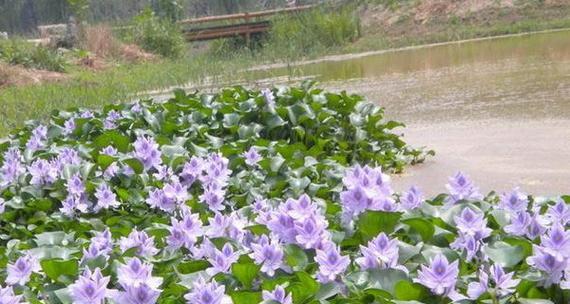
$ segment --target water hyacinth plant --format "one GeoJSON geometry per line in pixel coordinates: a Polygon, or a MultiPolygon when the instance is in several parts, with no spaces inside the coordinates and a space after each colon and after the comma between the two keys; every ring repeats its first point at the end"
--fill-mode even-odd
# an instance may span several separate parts
{"type": "Polygon", "coordinates": [[[466,175],[459,173],[450,178],[446,194],[427,200],[416,186],[401,194],[393,192],[388,174],[423,159],[430,152],[411,148],[390,130],[402,124],[384,121],[382,110],[354,95],[328,93],[307,86],[300,88],[278,88],[259,92],[236,87],[211,95],[177,93],[173,99],[162,103],[147,101],[125,105],[111,105],[98,112],[78,110],[55,112],[47,124],[32,122],[0,143],[0,303],[190,303],[209,304],[232,303],[446,303],[450,302],[509,303],[567,303],[570,236],[566,229],[570,216],[566,196],[552,200],[532,198],[517,190],[499,195],[482,196],[466,175]]]}

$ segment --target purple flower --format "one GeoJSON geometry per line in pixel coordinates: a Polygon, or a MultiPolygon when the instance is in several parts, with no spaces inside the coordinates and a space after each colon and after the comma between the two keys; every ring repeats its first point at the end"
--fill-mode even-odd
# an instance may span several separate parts
{"type": "Polygon", "coordinates": [[[477,240],[481,240],[491,235],[492,230],[486,227],[487,221],[484,217],[484,213],[474,212],[471,208],[467,207],[462,210],[461,216],[455,216],[454,219],[456,226],[460,233],[472,236],[477,240]]]}
{"type": "Polygon", "coordinates": [[[101,184],[97,189],[95,195],[97,199],[97,203],[95,207],[95,211],[100,211],[98,210],[104,209],[115,208],[120,206],[119,202],[116,199],[116,194],[111,191],[110,187],[106,184],[101,184]]]}
{"type": "Polygon", "coordinates": [[[76,127],[75,120],[74,118],[70,118],[64,122],[64,129],[63,134],[65,135],[69,135],[73,133],[75,131],[76,127]]]}
{"type": "Polygon", "coordinates": [[[41,125],[32,130],[32,134],[30,138],[26,144],[26,148],[32,151],[33,152],[44,147],[45,147],[45,140],[47,140],[47,127],[43,125],[41,125]]]}
{"type": "Polygon", "coordinates": [[[30,276],[35,272],[36,273],[40,272],[41,268],[39,263],[37,259],[31,255],[28,254],[17,259],[17,261],[13,264],[8,264],[7,267],[8,277],[7,275],[6,281],[9,285],[13,285],[18,284],[23,286],[30,280],[30,276]]]}
{"type": "Polygon", "coordinates": [[[173,179],[174,173],[174,171],[169,166],[165,165],[159,165],[155,167],[157,171],[157,172],[153,174],[154,178],[160,181],[171,180],[171,179],[176,181],[174,182],[178,182],[178,178],[174,177],[173,179]]]}
{"type": "Polygon", "coordinates": [[[100,153],[105,155],[112,156],[116,156],[118,154],[118,150],[112,146],[108,146],[104,148],[103,148],[100,153]]]}
{"type": "Polygon", "coordinates": [[[91,238],[91,242],[88,248],[84,249],[82,261],[95,259],[99,257],[105,257],[105,261],[107,259],[110,253],[113,249],[113,241],[111,233],[108,227],[105,231],[101,232],[95,232],[95,236],[91,238]]]}
{"type": "Polygon", "coordinates": [[[167,243],[171,249],[178,249],[184,246],[190,250],[196,242],[198,237],[203,235],[202,227],[202,223],[197,214],[186,214],[183,219],[184,220],[179,221],[174,218],[171,218],[171,227],[169,228],[170,234],[167,238],[167,243]]]}
{"type": "Polygon", "coordinates": [[[68,193],[73,196],[78,197],[79,197],[84,194],[85,190],[85,187],[83,181],[80,176],[79,173],[76,173],[68,180],[66,185],[68,193]]]}
{"type": "Polygon", "coordinates": [[[183,203],[187,201],[189,197],[189,196],[187,188],[177,181],[168,184],[164,186],[163,190],[164,194],[168,199],[173,200],[179,203],[183,203]]]}
{"type": "Polygon", "coordinates": [[[450,245],[451,249],[461,250],[465,250],[466,254],[466,259],[469,263],[473,259],[480,250],[482,241],[476,238],[472,235],[460,233],[458,237],[450,245]]]}
{"type": "Polygon", "coordinates": [[[551,251],[541,246],[533,245],[533,256],[528,257],[526,261],[529,266],[533,267],[538,270],[542,271],[546,276],[543,283],[547,287],[553,284],[558,284],[562,280],[563,272],[567,266],[567,261],[565,260],[560,261],[551,251]]]}
{"type": "Polygon", "coordinates": [[[323,242],[328,240],[331,237],[326,229],[328,225],[327,221],[323,216],[319,215],[314,215],[302,220],[297,220],[295,224],[295,228],[297,234],[295,238],[298,244],[302,246],[307,249],[316,248],[320,246],[323,242]]]}
{"type": "Polygon", "coordinates": [[[329,243],[323,246],[325,248],[316,250],[316,255],[315,259],[319,266],[319,270],[317,276],[318,282],[325,283],[333,281],[346,270],[350,263],[350,258],[347,256],[342,256],[340,253],[340,248],[331,243],[329,243]]]}
{"type": "Polygon", "coordinates": [[[85,110],[81,112],[80,115],[81,118],[94,118],[94,114],[90,111],[89,110],[85,110]]]}
{"type": "Polygon", "coordinates": [[[520,192],[518,188],[514,188],[510,193],[503,193],[500,197],[500,202],[498,206],[499,208],[510,212],[511,213],[515,214],[526,211],[528,206],[528,198],[524,193],[520,192]]]}
{"type": "Polygon", "coordinates": [[[174,200],[170,199],[167,197],[162,189],[156,189],[152,191],[151,190],[149,196],[146,200],[146,203],[150,206],[154,208],[158,208],[166,212],[172,212],[174,211],[176,207],[176,203],[174,200]]]}
{"type": "Polygon", "coordinates": [[[455,203],[461,200],[479,200],[483,198],[483,197],[479,192],[478,188],[472,183],[468,177],[461,172],[459,172],[454,176],[449,178],[449,183],[445,185],[449,192],[448,203],[455,203]]]}
{"type": "Polygon", "coordinates": [[[59,210],[65,215],[69,217],[73,217],[77,211],[81,213],[87,213],[88,211],[88,206],[85,201],[83,197],[77,198],[72,196],[68,196],[63,202],[62,200],[62,206],[59,210]]]}
{"type": "Polygon", "coordinates": [[[275,108],[275,97],[273,93],[270,88],[266,88],[261,90],[261,94],[263,97],[265,101],[267,107],[271,110],[275,108]]]}
{"type": "Polygon", "coordinates": [[[239,258],[239,254],[235,252],[230,244],[226,243],[221,250],[215,249],[212,254],[208,259],[208,260],[212,266],[205,271],[212,276],[216,275],[218,273],[229,273],[232,264],[236,262],[239,258]]]}
{"type": "Polygon", "coordinates": [[[570,256],[570,231],[566,231],[564,227],[558,223],[553,225],[548,234],[541,236],[541,244],[545,250],[550,252],[554,256],[556,257],[558,261],[562,261],[570,256]]]}
{"type": "Polygon", "coordinates": [[[6,203],[4,199],[0,198],[0,214],[2,214],[5,210],[6,203]]]}
{"type": "Polygon", "coordinates": [[[272,301],[281,304],[291,304],[293,303],[291,295],[286,293],[285,288],[281,285],[277,285],[274,290],[270,292],[271,291],[264,290],[262,294],[263,296],[263,300],[266,301],[270,302],[272,301]]]}
{"type": "Polygon", "coordinates": [[[153,138],[141,136],[142,137],[138,137],[134,144],[135,151],[134,152],[135,157],[143,163],[145,170],[148,170],[162,164],[161,153],[158,145],[153,138]]]}
{"type": "Polygon", "coordinates": [[[225,206],[223,205],[225,193],[225,191],[220,188],[218,184],[213,184],[204,188],[206,189],[203,194],[199,196],[200,202],[207,204],[210,210],[215,211],[220,211],[225,209],[225,206]]]}
{"type": "Polygon", "coordinates": [[[50,164],[47,160],[39,159],[32,163],[30,167],[29,166],[29,171],[32,177],[30,181],[31,185],[37,185],[39,186],[53,183],[56,179],[58,174],[57,169],[50,164]]]}
{"type": "Polygon", "coordinates": [[[256,166],[258,162],[262,159],[261,155],[260,155],[255,147],[251,147],[250,149],[242,154],[245,160],[245,163],[250,166],[256,166]]]}
{"type": "Polygon", "coordinates": [[[559,223],[563,225],[566,225],[569,221],[570,223],[570,209],[566,203],[562,200],[560,199],[554,206],[550,206],[546,214],[547,218],[552,222],[559,223]]]}
{"type": "Polygon", "coordinates": [[[360,245],[360,250],[362,254],[362,257],[356,258],[355,262],[360,266],[362,270],[373,269],[383,269],[390,268],[399,269],[407,272],[404,267],[398,265],[399,252],[398,241],[397,239],[389,239],[386,234],[382,233],[368,243],[367,247],[360,245]]]}
{"type": "Polygon", "coordinates": [[[280,245],[274,241],[270,241],[266,235],[262,235],[257,243],[250,244],[253,251],[252,257],[257,265],[262,265],[261,270],[263,272],[272,277],[277,269],[278,270],[282,265],[284,253],[280,245]]]}
{"type": "Polygon", "coordinates": [[[4,162],[0,168],[0,189],[17,181],[20,175],[21,175],[25,172],[25,168],[23,166],[21,162],[22,158],[21,154],[18,148],[11,148],[3,154],[4,162]]]}
{"type": "Polygon", "coordinates": [[[74,304],[103,304],[105,299],[111,295],[111,291],[107,287],[110,281],[110,277],[103,277],[99,268],[97,268],[92,272],[87,268],[83,274],[70,287],[69,285],[70,294],[74,304]]]}
{"type": "Polygon", "coordinates": [[[545,227],[547,223],[545,219],[540,215],[539,214],[535,214],[531,217],[530,221],[526,235],[528,238],[533,239],[540,236],[546,231],[546,227],[545,227]]]}
{"type": "Polygon", "coordinates": [[[459,272],[457,260],[450,264],[445,256],[441,254],[437,254],[434,258],[430,260],[430,266],[421,265],[421,270],[418,271],[418,277],[414,281],[427,287],[435,294],[448,296],[451,292],[455,290],[455,286],[459,272]]]}
{"type": "Polygon", "coordinates": [[[123,286],[127,286],[138,287],[144,285],[155,289],[159,287],[162,283],[162,278],[152,277],[153,264],[144,263],[139,259],[135,257],[131,259],[125,264],[120,264],[117,270],[118,282],[123,286]]]}
{"type": "Polygon", "coordinates": [[[529,213],[525,211],[521,212],[519,212],[512,218],[511,219],[510,224],[504,227],[505,232],[506,232],[512,235],[521,236],[526,234],[531,221],[531,217],[529,213]]]}
{"type": "Polygon", "coordinates": [[[403,208],[407,210],[412,210],[417,208],[421,206],[424,201],[424,199],[421,192],[416,186],[412,186],[407,192],[404,192],[400,198],[400,202],[403,208]]]}
{"type": "Polygon", "coordinates": [[[123,252],[128,250],[132,248],[137,248],[136,253],[138,256],[147,257],[155,256],[154,255],[159,252],[154,243],[154,237],[149,237],[146,232],[142,231],[133,230],[127,238],[123,237],[120,239],[120,248],[123,252]]]}
{"type": "Polygon", "coordinates": [[[203,159],[192,155],[191,160],[185,163],[181,174],[180,175],[182,179],[184,184],[188,186],[192,185],[197,178],[201,175],[205,164],[203,159]]]}
{"type": "Polygon", "coordinates": [[[343,220],[349,220],[368,209],[373,210],[396,211],[398,208],[392,197],[393,191],[390,185],[390,177],[382,172],[381,167],[372,168],[367,166],[363,167],[356,165],[345,173],[343,180],[344,185],[347,190],[341,193],[341,200],[343,211],[343,220]]]}
{"type": "Polygon", "coordinates": [[[118,112],[114,110],[108,111],[106,119],[104,121],[104,128],[107,129],[113,129],[117,127],[116,125],[116,121],[122,118],[121,114],[118,112]]]}
{"type": "Polygon", "coordinates": [[[2,287],[2,285],[0,285],[0,303],[5,304],[17,304],[21,303],[22,298],[21,294],[20,296],[16,296],[14,293],[13,288],[10,286],[2,287]]]}
{"type": "Polygon", "coordinates": [[[81,158],[79,155],[78,151],[74,149],[65,147],[58,154],[58,156],[56,161],[60,166],[62,171],[65,165],[76,165],[76,166],[81,164],[81,158]]]}
{"type": "Polygon", "coordinates": [[[481,269],[479,273],[480,282],[475,282],[469,283],[467,293],[469,297],[474,300],[478,299],[482,294],[488,291],[492,288],[492,290],[499,299],[513,293],[521,280],[517,279],[512,279],[514,274],[513,272],[506,274],[501,266],[495,264],[490,267],[489,271],[493,285],[489,280],[489,276],[485,270],[481,269]]]}
{"type": "Polygon", "coordinates": [[[206,283],[202,278],[196,282],[193,285],[192,291],[184,296],[188,304],[221,304],[225,296],[225,288],[223,285],[219,285],[215,280],[210,283],[206,283]]]}
{"type": "Polygon", "coordinates": [[[153,304],[157,303],[158,297],[160,296],[161,290],[154,288],[143,283],[136,286],[130,285],[122,286],[126,291],[117,293],[116,299],[116,303],[127,304],[153,304]]]}

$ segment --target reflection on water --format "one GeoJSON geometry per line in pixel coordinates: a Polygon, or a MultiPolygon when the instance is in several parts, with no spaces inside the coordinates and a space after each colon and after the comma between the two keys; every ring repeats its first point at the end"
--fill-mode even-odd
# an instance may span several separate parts
{"type": "Polygon", "coordinates": [[[570,31],[558,32],[446,45],[387,53],[339,61],[324,62],[296,67],[254,72],[248,76],[258,79],[287,75],[295,77],[308,75],[321,82],[328,88],[360,93],[386,107],[389,114],[406,122],[490,118],[529,118],[537,116],[552,118],[565,118],[570,116],[570,31]]]}
{"type": "Polygon", "coordinates": [[[385,107],[388,118],[403,120],[408,126],[404,130],[407,141],[416,146],[430,146],[438,155],[425,164],[411,167],[402,175],[394,176],[395,188],[402,190],[413,184],[419,185],[428,195],[442,192],[448,176],[459,170],[466,171],[484,191],[496,190],[503,191],[518,186],[531,193],[542,194],[570,193],[570,88],[570,31],[559,32],[446,45],[387,53],[351,59],[318,63],[287,69],[251,72],[251,76],[257,79],[287,76],[300,77],[311,77],[321,82],[324,87],[333,90],[344,90],[361,94],[385,107]]]}

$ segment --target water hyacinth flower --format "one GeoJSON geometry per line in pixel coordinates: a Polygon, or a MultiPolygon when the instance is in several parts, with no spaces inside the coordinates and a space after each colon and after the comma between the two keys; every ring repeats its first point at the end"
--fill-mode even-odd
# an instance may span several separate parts
{"type": "Polygon", "coordinates": [[[116,194],[111,191],[110,187],[106,184],[101,184],[97,189],[95,195],[97,202],[95,206],[95,211],[98,211],[102,209],[106,209],[119,207],[120,205],[116,198],[116,194]]]}
{"type": "Polygon", "coordinates": [[[275,97],[271,89],[266,88],[261,90],[261,93],[265,101],[267,107],[271,112],[275,107],[276,103],[275,102],[275,97]]]}
{"type": "Polygon", "coordinates": [[[45,147],[45,142],[47,139],[47,127],[43,125],[40,125],[33,130],[32,129],[32,134],[27,143],[26,144],[26,148],[31,151],[34,152],[44,147],[45,147]]]}
{"type": "Polygon", "coordinates": [[[162,283],[162,278],[154,277],[152,276],[153,264],[144,263],[139,259],[135,257],[131,259],[125,264],[120,264],[117,269],[117,273],[118,281],[122,286],[127,286],[138,287],[142,285],[146,285],[146,287],[157,289],[162,283]]]}
{"type": "Polygon", "coordinates": [[[2,287],[1,283],[0,285],[0,303],[5,304],[17,304],[22,303],[22,296],[20,295],[15,295],[12,287],[10,286],[2,287]]]}
{"type": "Polygon", "coordinates": [[[570,221],[570,207],[561,199],[559,199],[557,203],[553,206],[550,206],[547,211],[546,216],[551,222],[556,223],[560,223],[561,225],[565,225],[569,223],[570,221]]]}
{"type": "Polygon", "coordinates": [[[79,197],[84,194],[85,190],[85,186],[81,177],[79,173],[75,173],[67,182],[66,186],[69,194],[74,196],[75,197],[79,197]]]}
{"type": "Polygon", "coordinates": [[[192,156],[190,160],[184,164],[183,169],[180,175],[182,179],[182,183],[187,186],[191,186],[198,177],[202,175],[203,169],[205,164],[203,159],[195,156],[192,156]]]}
{"type": "Polygon", "coordinates": [[[385,233],[381,233],[374,239],[368,242],[367,246],[360,245],[360,249],[362,256],[355,259],[355,262],[360,266],[362,270],[375,269],[383,269],[390,268],[399,269],[407,272],[406,268],[398,264],[399,253],[398,240],[396,239],[390,239],[385,233]]]}
{"type": "Polygon", "coordinates": [[[118,120],[122,117],[120,113],[114,110],[112,110],[107,113],[107,117],[105,119],[103,123],[104,129],[114,129],[117,127],[116,122],[118,120]]]}
{"type": "Polygon", "coordinates": [[[24,286],[30,279],[32,273],[38,273],[42,270],[38,260],[32,255],[28,254],[17,259],[15,263],[7,265],[7,271],[8,275],[6,279],[6,283],[10,285],[17,285],[24,286]]]}
{"type": "Polygon", "coordinates": [[[529,224],[527,233],[526,234],[527,237],[532,240],[540,236],[545,232],[547,228],[546,227],[548,223],[547,221],[542,215],[535,213],[535,214],[531,216],[529,224]]]}
{"type": "Polygon", "coordinates": [[[522,236],[526,234],[531,221],[531,216],[528,212],[524,211],[523,212],[519,212],[512,217],[511,218],[510,224],[504,227],[505,232],[512,235],[518,236],[522,236]]]}
{"type": "Polygon", "coordinates": [[[205,282],[202,278],[194,283],[191,292],[190,292],[184,296],[188,304],[220,304],[223,302],[225,295],[225,288],[223,285],[219,285],[215,280],[209,283],[205,282]]]}
{"type": "Polygon", "coordinates": [[[272,301],[281,304],[291,304],[293,303],[291,294],[288,294],[285,290],[283,285],[277,285],[274,289],[273,291],[269,291],[265,290],[262,292],[262,296],[264,301],[272,301]]]}
{"type": "Polygon", "coordinates": [[[62,202],[62,206],[59,210],[60,212],[69,217],[74,217],[77,212],[82,213],[87,213],[88,211],[88,207],[89,207],[85,201],[85,197],[79,197],[79,198],[71,196],[69,196],[63,201],[62,202]]]}
{"type": "Polygon", "coordinates": [[[491,266],[489,270],[491,281],[489,280],[489,276],[484,269],[480,269],[479,275],[480,281],[469,283],[467,293],[470,299],[477,300],[484,292],[490,291],[494,293],[499,299],[513,293],[520,282],[520,279],[513,279],[514,273],[505,273],[502,267],[496,264],[491,266]]]}
{"type": "Polygon", "coordinates": [[[470,208],[466,207],[461,212],[460,216],[455,216],[454,219],[457,228],[461,234],[465,234],[473,237],[477,240],[481,240],[491,235],[492,230],[487,227],[487,221],[484,217],[483,213],[474,211],[470,208]]]}
{"type": "Polygon", "coordinates": [[[347,170],[343,179],[343,183],[347,190],[341,193],[341,200],[343,211],[343,217],[347,220],[369,209],[374,210],[394,211],[398,209],[396,206],[392,197],[393,191],[390,185],[390,177],[382,172],[381,167],[372,168],[367,166],[363,167],[357,165],[347,170]]]}
{"type": "Polygon", "coordinates": [[[154,237],[149,237],[146,232],[142,231],[133,230],[128,237],[122,237],[119,244],[120,248],[123,252],[128,250],[132,248],[136,248],[136,255],[143,257],[150,257],[155,255],[159,250],[155,246],[154,241],[154,237]]]}
{"type": "Polygon", "coordinates": [[[458,275],[459,274],[458,261],[455,261],[450,264],[445,256],[440,253],[430,260],[429,268],[424,265],[421,265],[421,270],[418,271],[418,277],[414,281],[427,287],[436,295],[449,296],[455,292],[455,287],[458,275]]]}
{"type": "Polygon", "coordinates": [[[255,147],[251,147],[250,149],[242,154],[245,160],[245,163],[250,166],[256,166],[258,162],[262,159],[261,155],[260,155],[255,147]]]}
{"type": "Polygon", "coordinates": [[[82,262],[95,259],[100,257],[104,257],[106,261],[113,249],[113,241],[111,233],[108,227],[105,231],[101,232],[95,232],[95,235],[91,238],[91,242],[88,248],[83,250],[82,262]]]}
{"type": "Polygon", "coordinates": [[[448,202],[453,204],[461,200],[479,200],[484,197],[479,193],[479,189],[475,186],[469,178],[461,172],[458,172],[457,174],[449,178],[449,181],[446,187],[449,193],[448,202]]]}
{"type": "Polygon", "coordinates": [[[28,170],[32,177],[30,181],[30,184],[39,186],[53,183],[57,179],[58,173],[57,168],[53,166],[48,160],[40,159],[35,161],[29,166],[28,170]]]}
{"type": "Polygon", "coordinates": [[[75,131],[76,127],[75,119],[74,118],[70,118],[64,122],[64,127],[63,134],[65,135],[69,135],[73,133],[75,131]]]}
{"type": "Polygon", "coordinates": [[[269,276],[273,276],[276,270],[282,267],[284,254],[282,248],[279,244],[272,240],[270,241],[266,235],[262,235],[257,243],[250,244],[253,251],[251,255],[257,265],[261,265],[261,271],[265,273],[269,276]]]}
{"type": "Polygon", "coordinates": [[[412,186],[408,191],[403,193],[400,197],[400,203],[402,207],[406,210],[412,210],[420,207],[424,201],[424,199],[420,190],[416,186],[412,186]]]}
{"type": "Polygon", "coordinates": [[[544,286],[548,287],[553,284],[559,284],[563,276],[563,272],[567,266],[567,260],[559,260],[556,255],[552,253],[552,251],[545,248],[541,246],[533,245],[533,255],[527,258],[527,264],[532,267],[543,272],[544,276],[543,282],[544,286]]]}
{"type": "Polygon", "coordinates": [[[513,214],[517,214],[520,212],[525,212],[528,207],[528,202],[529,202],[527,197],[524,193],[520,192],[519,188],[514,188],[511,192],[507,193],[503,193],[500,197],[500,201],[498,207],[499,208],[507,211],[513,214]]]}
{"type": "Polygon", "coordinates": [[[205,271],[212,276],[216,275],[218,273],[229,273],[232,265],[239,259],[239,253],[235,252],[232,246],[228,243],[226,243],[221,250],[215,249],[214,250],[210,257],[208,257],[208,260],[212,266],[205,271]]]}
{"type": "Polygon", "coordinates": [[[112,156],[116,156],[118,154],[118,150],[114,147],[112,146],[108,146],[104,148],[103,148],[100,153],[105,155],[112,156]]]}
{"type": "Polygon", "coordinates": [[[171,227],[169,228],[170,234],[167,238],[167,243],[171,249],[176,249],[180,248],[184,246],[190,250],[196,242],[198,237],[203,236],[202,223],[199,218],[198,214],[187,213],[181,221],[179,221],[175,218],[171,218],[171,227]]]}
{"type": "Polygon", "coordinates": [[[69,287],[69,292],[74,304],[103,304],[106,298],[112,295],[112,291],[107,288],[110,281],[110,277],[103,277],[100,269],[96,268],[92,273],[88,267],[83,274],[69,287]]]}
{"type": "Polygon", "coordinates": [[[331,243],[325,245],[323,249],[317,249],[315,259],[319,266],[317,276],[317,280],[322,283],[326,283],[330,282],[335,281],[337,277],[345,272],[350,263],[350,258],[347,256],[342,256],[340,253],[340,248],[333,244],[331,243]]]}
{"type": "Polygon", "coordinates": [[[200,201],[208,206],[210,210],[215,211],[220,211],[225,209],[225,206],[223,204],[225,195],[225,191],[217,184],[212,184],[204,187],[205,189],[203,194],[198,197],[200,201]]]}
{"type": "Polygon", "coordinates": [[[165,185],[163,189],[164,194],[167,198],[175,201],[180,204],[184,203],[189,198],[188,189],[184,186],[178,181],[174,181],[170,183],[165,185]]]}
{"type": "Polygon", "coordinates": [[[3,157],[4,161],[0,169],[0,189],[16,182],[21,175],[26,171],[22,163],[22,157],[20,152],[18,148],[11,148],[4,153],[3,157]]]}
{"type": "Polygon", "coordinates": [[[123,286],[125,291],[117,293],[115,299],[116,303],[127,304],[153,304],[157,303],[161,290],[152,287],[145,284],[139,284],[138,286],[130,285],[123,286]]]}
{"type": "Polygon", "coordinates": [[[148,170],[162,164],[161,153],[158,145],[152,137],[142,136],[137,138],[134,144],[135,152],[134,150],[134,155],[143,165],[145,170],[149,171],[148,170]]]}
{"type": "Polygon", "coordinates": [[[162,189],[156,189],[149,192],[149,196],[146,200],[146,203],[153,208],[157,208],[163,211],[168,212],[172,212],[176,209],[177,205],[175,200],[168,198],[162,189]]]}
{"type": "Polygon", "coordinates": [[[301,220],[297,220],[295,223],[296,236],[295,239],[297,243],[306,249],[317,248],[325,242],[330,239],[330,233],[326,230],[328,223],[322,215],[318,214],[314,214],[307,218],[301,220]]]}
{"type": "Polygon", "coordinates": [[[541,235],[541,245],[544,249],[552,254],[558,261],[562,261],[570,256],[570,231],[566,231],[566,230],[560,223],[555,223],[546,235],[541,235]]]}

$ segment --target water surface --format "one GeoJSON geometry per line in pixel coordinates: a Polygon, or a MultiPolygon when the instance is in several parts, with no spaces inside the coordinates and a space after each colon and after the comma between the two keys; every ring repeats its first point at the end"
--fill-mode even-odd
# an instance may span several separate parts
{"type": "Polygon", "coordinates": [[[396,187],[402,189],[417,183],[430,193],[442,192],[446,178],[459,170],[466,171],[485,192],[494,189],[502,191],[518,185],[525,191],[543,195],[570,193],[570,31],[555,32],[436,46],[340,60],[327,61],[294,67],[251,72],[249,77],[258,79],[278,77],[303,77],[317,80],[327,89],[348,91],[365,95],[368,99],[385,107],[388,118],[404,121],[408,127],[402,130],[409,143],[416,145],[426,145],[436,150],[437,156],[425,164],[414,167],[394,178],[396,187]]]}

